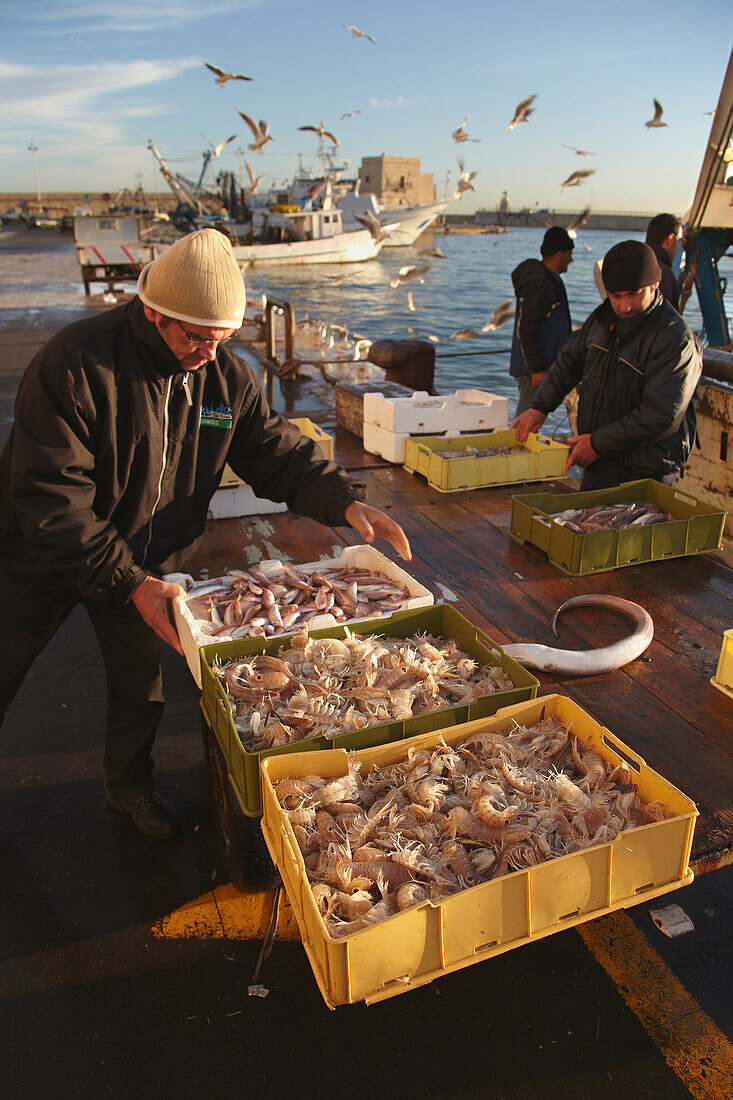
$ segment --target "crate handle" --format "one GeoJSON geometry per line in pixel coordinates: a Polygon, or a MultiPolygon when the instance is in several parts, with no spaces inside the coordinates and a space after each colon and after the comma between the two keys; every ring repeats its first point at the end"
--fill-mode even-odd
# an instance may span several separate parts
{"type": "Polygon", "coordinates": [[[475,640],[483,645],[492,652],[500,655],[503,651],[499,645],[495,642],[481,629],[474,626],[475,634],[475,640]]]}
{"type": "Polygon", "coordinates": [[[694,505],[698,503],[697,499],[681,490],[676,489],[674,493],[676,499],[689,504],[694,505]]]}
{"type": "Polygon", "coordinates": [[[536,435],[537,441],[549,446],[553,442],[552,438],[538,432],[536,435]]]}
{"type": "Polygon", "coordinates": [[[600,738],[608,747],[612,749],[637,772],[641,771],[642,767],[646,767],[646,761],[632,749],[625,745],[608,730],[604,728],[600,738]]]}
{"type": "Polygon", "coordinates": [[[416,443],[417,452],[425,455],[429,457],[432,453],[430,448],[425,445],[420,443],[416,443]]]}

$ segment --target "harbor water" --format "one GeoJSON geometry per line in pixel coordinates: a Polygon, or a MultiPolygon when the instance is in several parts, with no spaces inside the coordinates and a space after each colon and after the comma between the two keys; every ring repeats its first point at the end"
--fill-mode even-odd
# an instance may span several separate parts
{"type": "MultiPolygon", "coordinates": [[[[496,306],[514,297],[510,273],[525,257],[539,257],[543,229],[517,227],[504,234],[459,235],[440,231],[424,235],[412,248],[384,249],[377,259],[360,265],[324,265],[251,268],[244,273],[248,297],[256,299],[263,293],[293,304],[297,318],[307,314],[312,318],[347,327],[351,334],[373,340],[386,339],[433,338],[436,351],[435,387],[440,393],[462,388],[478,388],[508,396],[512,412],[518,391],[508,372],[512,322],[478,339],[450,340],[451,334],[465,328],[481,329],[496,306]],[[413,280],[394,289],[389,286],[401,267],[410,264],[431,264],[422,281],[413,280]],[[437,247],[444,255],[444,259],[420,252],[437,247]]],[[[0,249],[0,328],[23,318],[30,327],[47,327],[49,310],[62,325],[65,314],[71,319],[86,302],[72,237],[45,231],[5,230],[0,249]]],[[[573,324],[580,324],[600,302],[593,277],[594,265],[617,241],[644,236],[623,231],[579,231],[570,268],[564,276],[573,324]]],[[[695,332],[702,333],[702,320],[694,291],[683,314],[695,332]]],[[[720,263],[721,276],[733,275],[733,260],[725,256],[720,263]]],[[[556,431],[563,418],[560,411],[546,426],[556,431]]]]}

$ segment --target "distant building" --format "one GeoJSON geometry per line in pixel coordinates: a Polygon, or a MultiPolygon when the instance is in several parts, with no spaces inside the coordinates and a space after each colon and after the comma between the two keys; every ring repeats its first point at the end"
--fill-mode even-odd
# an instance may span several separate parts
{"type": "Polygon", "coordinates": [[[508,193],[506,190],[504,190],[501,198],[498,210],[499,213],[504,215],[510,213],[511,209],[508,193]]]}
{"type": "Polygon", "coordinates": [[[422,205],[435,202],[435,188],[432,174],[421,173],[420,158],[393,157],[383,155],[362,158],[359,174],[360,192],[373,194],[386,207],[422,205]]]}

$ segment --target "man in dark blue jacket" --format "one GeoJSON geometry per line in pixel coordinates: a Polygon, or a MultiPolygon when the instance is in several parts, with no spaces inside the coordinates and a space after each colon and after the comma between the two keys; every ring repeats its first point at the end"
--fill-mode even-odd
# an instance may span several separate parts
{"type": "Polygon", "coordinates": [[[697,339],[681,317],[659,292],[661,272],[652,249],[645,243],[629,239],[614,246],[605,256],[601,273],[608,296],[573,336],[556,360],[531,405],[512,425],[520,442],[539,429],[546,417],[576,385],[580,389],[577,434],[569,438],[570,449],[565,470],[576,464],[583,469],[582,491],[615,486],[623,482],[650,478],[672,484],[685,465],[695,440],[696,422],[693,399],[702,371],[702,355],[697,339]]]}
{"type": "Polygon", "coordinates": [[[516,380],[520,391],[515,417],[531,407],[533,399],[547,372],[571,335],[571,322],[566,292],[561,276],[572,262],[573,240],[563,227],[553,226],[547,230],[541,245],[542,260],[528,259],[519,264],[511,274],[517,299],[517,303],[510,361],[510,373],[516,380]]]}

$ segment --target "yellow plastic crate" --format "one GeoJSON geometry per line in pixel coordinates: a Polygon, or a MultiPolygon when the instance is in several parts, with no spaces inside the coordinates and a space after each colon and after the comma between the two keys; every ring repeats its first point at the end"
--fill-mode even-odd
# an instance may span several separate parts
{"type": "Polygon", "coordinates": [[[724,631],[722,646],[716,674],[711,680],[711,684],[733,699],[733,629],[724,631]]]}
{"type": "Polygon", "coordinates": [[[261,762],[264,816],[261,827],[269,850],[283,878],[319,988],[329,1007],[365,1000],[370,1004],[428,983],[438,977],[618,909],[650,900],[693,881],[689,861],[697,810],[693,802],[644,763],[640,757],[568,697],[553,694],[501,709],[493,717],[354,753],[363,769],[402,762],[411,747],[433,748],[442,738],[451,746],[480,731],[505,731],[515,722],[529,725],[540,720],[543,710],[572,728],[573,734],[614,765],[624,762],[631,767],[642,801],[661,800],[679,816],[625,831],[614,840],[488,881],[437,902],[427,901],[338,940],[330,935],[316,905],[294,833],[275,796],[273,785],[281,780],[315,774],[334,779],[347,773],[348,752],[341,750],[271,757],[261,762]]]}
{"type": "Polygon", "coordinates": [[[471,435],[410,437],[406,440],[404,466],[409,472],[424,475],[431,486],[440,492],[455,492],[493,486],[551,479],[564,476],[568,447],[542,435],[531,433],[523,445],[525,449],[523,453],[482,457],[468,456],[464,458],[445,459],[440,452],[462,450],[469,446],[477,449],[518,444],[514,429],[508,429],[471,435]]]}
{"type": "Polygon", "coordinates": [[[319,444],[325,458],[331,461],[334,461],[334,441],[333,437],[308,418],[291,418],[290,422],[300,429],[301,433],[308,438],[319,444]]]}

